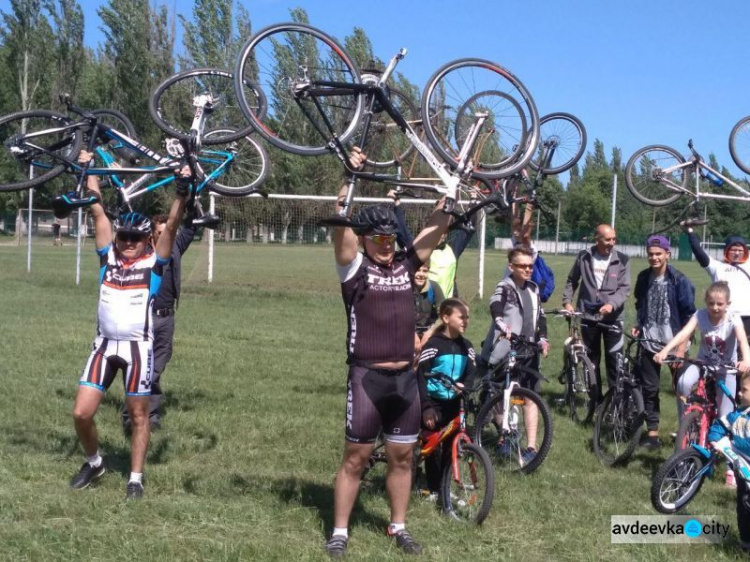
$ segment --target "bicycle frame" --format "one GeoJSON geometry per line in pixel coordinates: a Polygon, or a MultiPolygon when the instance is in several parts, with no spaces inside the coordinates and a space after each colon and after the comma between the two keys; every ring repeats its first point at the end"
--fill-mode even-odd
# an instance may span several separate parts
{"type": "Polygon", "coordinates": [[[660,182],[676,192],[683,193],[688,195],[698,202],[702,199],[711,199],[750,202],[750,191],[745,189],[704,162],[702,158],[694,148],[692,139],[687,143],[692,155],[685,163],[660,170],[664,176],[658,178],[660,182]],[[712,193],[701,191],[700,182],[701,178],[705,177],[704,171],[706,171],[721,179],[724,183],[743,195],[732,195],[720,193],[712,193]],[[668,179],[670,173],[684,169],[691,171],[695,176],[695,186],[694,191],[684,188],[680,185],[676,184],[668,179]]]}
{"type": "Polygon", "coordinates": [[[327,142],[330,149],[340,160],[350,176],[349,187],[339,215],[343,217],[347,216],[353,197],[355,179],[363,179],[402,186],[429,190],[443,194],[455,203],[460,179],[469,177],[471,170],[470,156],[483,125],[489,115],[485,113],[476,113],[476,120],[471,126],[459,155],[456,169],[453,173],[447,167],[419,137],[412,126],[391,103],[385,87],[387,81],[395,69],[399,61],[405,57],[406,49],[402,48],[391,60],[377,82],[359,84],[328,81],[313,81],[305,77],[292,86],[297,103],[303,113],[327,142]],[[393,175],[369,172],[353,169],[349,164],[347,152],[316,100],[320,97],[348,95],[365,95],[365,106],[359,145],[361,147],[369,131],[373,109],[377,103],[391,117],[407,139],[423,158],[438,177],[442,185],[428,184],[417,181],[405,180],[393,175]],[[323,130],[311,116],[307,107],[299,102],[300,98],[312,98],[328,130],[323,130]]]}

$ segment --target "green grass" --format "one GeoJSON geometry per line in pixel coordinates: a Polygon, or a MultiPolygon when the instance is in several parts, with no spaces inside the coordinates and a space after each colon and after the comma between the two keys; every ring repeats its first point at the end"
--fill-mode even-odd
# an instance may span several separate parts
{"type": "MultiPolygon", "coordinates": [[[[0,560],[324,560],[322,544],[332,522],[332,485],[342,452],[345,397],[345,318],[330,248],[255,246],[218,247],[213,284],[205,283],[206,248],[191,248],[183,265],[183,291],[172,361],[164,376],[167,413],[162,430],[153,435],[147,463],[145,500],[134,504],[124,503],[129,444],[120,432],[118,414],[123,399],[121,384],[110,390],[96,418],[109,471],[96,487],[74,494],[67,484],[84,459],[73,430],[71,414],[77,379],[87,357],[95,329],[97,261],[88,247],[83,256],[82,285],[75,286],[75,249],[71,246],[56,248],[41,243],[35,246],[31,274],[27,274],[25,247],[0,246],[1,309],[0,374],[0,560]]],[[[670,452],[637,453],[627,467],[612,470],[601,466],[591,451],[591,428],[581,428],[556,412],[552,452],[537,473],[527,477],[498,476],[493,510],[482,528],[458,526],[436,512],[434,506],[413,498],[408,520],[411,531],[426,547],[426,560],[610,560],[733,559],[738,551],[734,497],[719,481],[707,483],[688,512],[713,515],[732,526],[731,538],[724,546],[610,545],[610,514],[655,514],[648,499],[651,475],[670,452]]],[[[349,560],[396,560],[404,558],[383,535],[389,508],[382,490],[366,486],[360,496],[351,525],[349,560]]],[[[489,251],[484,299],[473,299],[469,337],[478,347],[489,323],[487,300],[504,267],[504,254],[489,251]]],[[[549,319],[553,351],[542,369],[551,382],[542,389],[548,401],[559,393],[560,347],[567,331],[563,320],[549,319]]],[[[478,253],[469,251],[460,264],[459,285],[465,295],[475,294],[478,253]]],[[[666,373],[662,385],[663,435],[676,427],[674,403],[666,373]]],[[[549,256],[559,288],[549,305],[557,305],[572,256],[549,256]]],[[[679,264],[702,293],[709,279],[694,263],[679,264]]],[[[632,264],[633,276],[647,264],[637,259],[632,264]]]]}

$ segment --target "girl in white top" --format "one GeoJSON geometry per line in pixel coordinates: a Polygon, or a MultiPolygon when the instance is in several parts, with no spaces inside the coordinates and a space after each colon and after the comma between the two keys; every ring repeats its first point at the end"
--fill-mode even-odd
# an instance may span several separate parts
{"type": "MultiPolygon", "coordinates": [[[[728,310],[731,302],[729,288],[726,281],[719,281],[711,284],[705,294],[706,308],[698,310],[683,328],[653,359],[660,364],[671,351],[689,339],[697,327],[701,332],[700,344],[697,358],[715,364],[734,363],[739,371],[744,373],[750,371],[750,348],[741,318],[728,310]],[[737,348],[738,344],[744,360],[737,362],[737,348]]],[[[699,368],[692,364],[687,367],[677,383],[678,403],[678,411],[681,419],[684,411],[684,401],[679,397],[687,397],[699,378],[699,368]]],[[[720,416],[724,416],[733,410],[733,406],[729,398],[722,392],[717,392],[717,404],[720,416]]],[[[733,396],[736,391],[736,374],[724,371],[719,376],[725,383],[733,396]]]]}

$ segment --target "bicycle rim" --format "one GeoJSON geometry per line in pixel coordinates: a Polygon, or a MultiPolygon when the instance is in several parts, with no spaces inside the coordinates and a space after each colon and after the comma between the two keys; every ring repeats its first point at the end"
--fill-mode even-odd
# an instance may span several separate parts
{"type": "Polygon", "coordinates": [[[740,169],[747,174],[750,174],[750,115],[739,121],[732,130],[729,139],[729,149],[733,160],[740,169]]]}
{"type": "Polygon", "coordinates": [[[651,497],[652,503],[657,510],[663,513],[674,513],[689,503],[701,488],[705,475],[698,475],[708,461],[702,455],[693,449],[688,449],[673,456],[665,462],[657,472],[652,483],[651,497]]]}
{"type": "Polygon", "coordinates": [[[627,163],[625,173],[627,187],[636,199],[648,205],[657,206],[663,206],[675,202],[684,192],[687,187],[690,174],[686,171],[686,167],[671,169],[685,162],[684,158],[677,152],[669,147],[654,145],[642,149],[634,154],[627,163]]]}
{"type": "Polygon", "coordinates": [[[594,451],[604,464],[609,465],[624,462],[631,456],[637,445],[643,426],[640,416],[643,410],[642,401],[639,403],[632,389],[621,392],[609,392],[605,397],[597,415],[594,436],[594,451]]]}
{"type": "Polygon", "coordinates": [[[494,475],[491,462],[486,452],[475,444],[460,442],[455,460],[456,464],[456,475],[452,465],[445,466],[443,471],[441,496],[444,510],[447,515],[458,521],[481,524],[487,516],[490,510],[494,494],[494,475]]]}
{"type": "MultiPolygon", "coordinates": [[[[415,150],[413,146],[405,135],[386,111],[375,109],[370,122],[367,138],[361,142],[361,126],[351,140],[362,146],[367,156],[366,165],[378,168],[401,166],[415,150]]],[[[405,93],[393,88],[388,88],[390,102],[415,131],[419,135],[421,131],[421,121],[418,110],[415,104],[405,93]]]]}
{"type": "Polygon", "coordinates": [[[529,163],[530,167],[536,171],[544,164],[541,160],[543,146],[554,151],[550,160],[542,170],[542,174],[551,175],[559,174],[569,169],[578,162],[585,150],[587,137],[585,128],[580,120],[571,114],[559,112],[546,115],[540,119],[540,127],[539,148],[535,156],[529,163]]]}
{"type": "Polygon", "coordinates": [[[313,98],[304,94],[307,90],[305,84],[330,93],[330,89],[314,84],[322,81],[360,84],[361,80],[356,64],[333,38],[310,26],[299,24],[284,24],[265,28],[252,37],[243,47],[235,69],[236,83],[242,77],[257,84],[266,96],[268,110],[265,118],[254,112],[243,92],[237,93],[243,113],[264,138],[280,149],[299,155],[315,155],[329,152],[328,143],[335,134],[343,144],[354,132],[363,109],[363,94],[320,95],[313,98]]]}
{"type": "Polygon", "coordinates": [[[503,178],[521,170],[528,162],[533,152],[522,154],[520,149],[527,145],[535,150],[539,136],[539,117],[534,102],[524,85],[511,73],[497,64],[481,59],[461,59],[444,65],[429,80],[424,92],[421,105],[423,124],[427,137],[438,153],[448,165],[455,168],[458,164],[459,153],[468,130],[467,119],[475,119],[474,113],[479,112],[489,114],[487,120],[481,129],[471,156],[474,167],[472,175],[489,179],[503,178]]]}
{"type": "MultiPolygon", "coordinates": [[[[208,95],[211,100],[210,110],[206,111],[205,130],[222,130],[227,132],[220,135],[216,134],[210,138],[203,137],[203,144],[220,144],[237,140],[252,132],[252,127],[248,126],[237,100],[235,92],[235,82],[232,73],[217,69],[204,68],[182,72],[172,76],[159,85],[150,98],[149,109],[154,122],[167,134],[179,139],[188,140],[196,109],[194,101],[197,96],[208,95]]],[[[265,99],[261,90],[247,79],[243,83],[243,91],[249,104],[260,114],[265,110],[265,99]]]]}
{"type": "MultiPolygon", "coordinates": [[[[251,136],[246,136],[236,141],[221,144],[202,149],[198,156],[198,164],[202,172],[207,176],[220,167],[227,159],[229,154],[235,156],[230,164],[224,167],[222,172],[210,186],[211,191],[228,196],[246,196],[259,188],[266,181],[269,171],[269,158],[265,150],[260,143],[251,136]]],[[[204,136],[210,138],[214,135],[226,135],[235,131],[221,129],[210,131],[204,136]]]]}
{"type": "Polygon", "coordinates": [[[48,182],[63,173],[65,168],[60,162],[60,158],[74,159],[77,155],[81,142],[81,134],[77,129],[54,133],[50,133],[22,140],[24,135],[56,128],[70,124],[71,120],[67,116],[50,111],[36,110],[11,114],[0,119],[0,191],[9,191],[24,190],[48,182]]]}

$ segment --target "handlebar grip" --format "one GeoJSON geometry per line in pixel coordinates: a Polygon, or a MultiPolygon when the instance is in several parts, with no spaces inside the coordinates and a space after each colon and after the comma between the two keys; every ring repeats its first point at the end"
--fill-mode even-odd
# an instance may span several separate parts
{"type": "Polygon", "coordinates": [[[443,207],[443,212],[447,214],[451,214],[453,211],[455,207],[455,199],[447,197],[445,200],[445,203],[443,207]]]}

